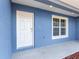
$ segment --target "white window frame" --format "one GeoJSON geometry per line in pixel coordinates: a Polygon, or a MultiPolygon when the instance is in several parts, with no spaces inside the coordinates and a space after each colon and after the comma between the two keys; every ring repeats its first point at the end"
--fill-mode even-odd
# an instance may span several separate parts
{"type": "MultiPolygon", "coordinates": [[[[52,18],[52,39],[58,39],[67,38],[68,36],[68,27],[69,29],[68,24],[68,18],[66,17],[59,16],[53,15],[52,18]],[[59,36],[54,36],[53,33],[53,18],[64,19],[66,20],[66,34],[65,35],[61,35],[60,32],[61,34],[61,30],[59,29],[59,36]]],[[[61,27],[60,25],[59,27],[61,27]]],[[[59,21],[60,21],[60,20],[59,19],[59,21]]]]}

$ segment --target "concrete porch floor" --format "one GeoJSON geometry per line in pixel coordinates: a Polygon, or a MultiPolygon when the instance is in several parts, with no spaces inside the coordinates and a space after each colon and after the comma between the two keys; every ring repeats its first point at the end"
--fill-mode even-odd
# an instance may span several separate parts
{"type": "Polygon", "coordinates": [[[24,51],[18,52],[14,54],[13,53],[12,59],[61,59],[74,53],[79,51],[79,41],[67,41],[69,42],[59,43],[61,44],[56,44],[49,46],[35,49],[24,51]]]}

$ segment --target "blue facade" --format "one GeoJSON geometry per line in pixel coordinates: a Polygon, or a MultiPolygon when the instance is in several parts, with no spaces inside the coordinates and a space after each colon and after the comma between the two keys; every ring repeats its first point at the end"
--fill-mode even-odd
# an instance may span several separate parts
{"type": "Polygon", "coordinates": [[[62,15],[60,14],[54,13],[40,9],[35,8],[21,5],[17,4],[12,4],[12,17],[13,15],[12,24],[12,30],[13,28],[12,32],[13,30],[12,34],[13,32],[12,37],[12,44],[13,50],[11,51],[15,52],[16,50],[16,10],[20,10],[29,12],[33,12],[34,14],[34,19],[35,25],[34,23],[35,27],[34,25],[35,29],[34,32],[35,30],[35,48],[37,48],[49,45],[57,43],[57,44],[63,42],[65,42],[71,40],[75,40],[76,38],[76,23],[75,18],[68,16],[66,16],[70,19],[68,20],[69,22],[69,37],[67,38],[62,39],[52,40],[52,15],[55,15],[64,16],[66,15],[62,15]]]}
{"type": "Polygon", "coordinates": [[[76,39],[79,40],[79,17],[77,18],[76,19],[76,39]]]}
{"type": "Polygon", "coordinates": [[[11,4],[10,0],[0,0],[0,59],[11,59],[11,11],[10,2],[11,4]]]}

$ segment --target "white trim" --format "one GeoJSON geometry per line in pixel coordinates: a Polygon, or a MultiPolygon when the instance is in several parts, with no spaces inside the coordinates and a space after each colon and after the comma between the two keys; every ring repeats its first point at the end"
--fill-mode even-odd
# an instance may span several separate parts
{"type": "MultiPolygon", "coordinates": [[[[68,36],[68,18],[66,17],[59,16],[53,15],[52,18],[52,39],[58,39],[67,38],[68,36]],[[59,28],[59,36],[53,36],[53,18],[59,18],[59,22],[61,18],[62,19],[65,19],[66,21],[66,35],[61,35],[61,31],[59,28]]],[[[60,25],[60,23],[58,24],[60,25]]],[[[60,28],[60,26],[58,27],[60,28]]]]}
{"type": "MultiPolygon", "coordinates": [[[[34,13],[32,12],[23,11],[21,12],[25,12],[33,14],[33,20],[32,18],[33,22],[32,20],[33,24],[32,22],[33,26],[32,24],[33,27],[33,31],[32,29],[33,33],[32,36],[33,34],[33,42],[32,40],[33,44],[32,46],[34,49],[34,13]]],[[[21,11],[20,10],[16,10],[16,42],[17,44],[17,11],[21,11]]],[[[28,46],[24,47],[19,48],[19,49],[26,48],[32,47],[30,46],[26,47],[28,46]]],[[[16,45],[16,49],[18,49],[17,47],[17,45],[16,45]]]]}

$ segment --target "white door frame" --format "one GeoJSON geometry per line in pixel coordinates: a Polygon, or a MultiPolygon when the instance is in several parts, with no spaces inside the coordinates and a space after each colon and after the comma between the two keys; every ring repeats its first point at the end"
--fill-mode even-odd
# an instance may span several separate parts
{"type": "MultiPolygon", "coordinates": [[[[32,18],[33,22],[32,20],[33,27],[32,31],[33,33],[32,34],[33,38],[31,39],[33,39],[32,43],[34,44],[32,46],[34,49],[35,45],[34,34],[34,13],[32,12],[23,11],[23,12],[32,13],[33,15],[33,20],[32,18]]],[[[16,19],[16,42],[17,44],[17,17],[16,19]]],[[[16,10],[16,17],[17,15],[17,11],[21,11],[20,10],[16,10]]],[[[17,49],[17,45],[16,44],[16,49],[17,49]]],[[[25,48],[29,48],[27,47],[22,47],[25,48]]],[[[30,46],[29,45],[29,47],[30,47],[30,46]]]]}

